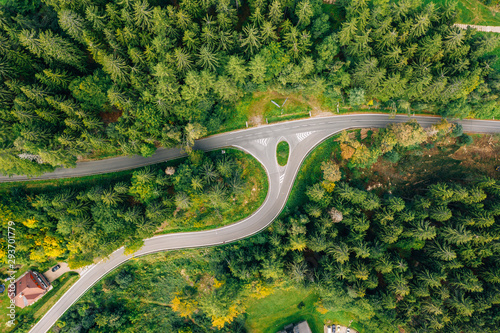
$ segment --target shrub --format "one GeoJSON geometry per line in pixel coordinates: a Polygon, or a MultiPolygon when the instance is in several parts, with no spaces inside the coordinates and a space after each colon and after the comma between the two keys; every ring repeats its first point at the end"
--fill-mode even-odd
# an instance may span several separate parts
{"type": "Polygon", "coordinates": [[[401,158],[400,154],[396,151],[392,150],[384,154],[383,157],[388,161],[392,163],[397,163],[400,159],[401,158]]]}
{"type": "Polygon", "coordinates": [[[473,143],[473,138],[470,136],[466,134],[463,134],[459,139],[459,145],[469,145],[473,143]]]}
{"type": "Polygon", "coordinates": [[[365,103],[365,90],[361,88],[354,88],[353,90],[352,88],[349,94],[349,103],[351,107],[359,106],[365,103]]]}
{"type": "Polygon", "coordinates": [[[456,138],[457,137],[459,137],[463,135],[463,128],[461,124],[454,124],[453,128],[451,132],[451,135],[456,138]]]}

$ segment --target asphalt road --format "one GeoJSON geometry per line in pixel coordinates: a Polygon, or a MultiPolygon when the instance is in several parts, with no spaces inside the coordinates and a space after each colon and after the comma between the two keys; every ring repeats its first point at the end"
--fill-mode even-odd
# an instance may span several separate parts
{"type": "MultiPolygon", "coordinates": [[[[80,278],[29,332],[47,332],[56,321],[90,288],[105,275],[129,259],[161,251],[219,245],[248,237],[267,227],[283,209],[302,161],[313,148],[326,138],[342,130],[351,128],[384,127],[391,122],[404,122],[409,120],[409,116],[398,116],[391,120],[387,114],[360,114],[308,119],[258,127],[222,134],[199,140],[195,143],[195,149],[210,150],[231,146],[241,149],[251,154],[261,162],[268,174],[269,188],[267,196],[262,206],[250,216],[238,222],[221,228],[205,231],[161,235],[145,240],[144,247],[132,255],[124,256],[124,249],[120,248],[106,259],[91,266],[82,273],[80,278]],[[276,145],[283,140],[290,144],[290,152],[288,164],[283,168],[278,165],[276,159],[276,145]]],[[[121,157],[99,161],[79,163],[75,169],[60,169],[35,179],[43,179],[73,177],[135,168],[184,156],[178,149],[160,149],[155,155],[147,159],[139,157],[121,157]]],[[[467,132],[490,133],[500,133],[500,122],[475,120],[459,121],[467,132]]],[[[436,117],[414,117],[422,126],[426,127],[441,120],[436,117]]],[[[12,178],[0,177],[0,181],[27,180],[21,176],[12,178]]]]}

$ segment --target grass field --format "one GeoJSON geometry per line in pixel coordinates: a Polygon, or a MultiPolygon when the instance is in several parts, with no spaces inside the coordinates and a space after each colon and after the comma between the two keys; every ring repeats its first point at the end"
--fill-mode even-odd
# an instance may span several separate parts
{"type": "MultiPolygon", "coordinates": [[[[322,333],[324,324],[339,324],[345,326],[349,326],[349,321],[355,318],[353,314],[347,313],[342,311],[321,313],[317,310],[318,305],[319,295],[313,290],[291,288],[280,290],[269,296],[262,299],[252,301],[247,309],[245,325],[249,333],[274,333],[282,329],[286,325],[292,323],[297,323],[306,319],[313,333],[322,333]]],[[[363,332],[362,327],[353,322],[351,326],[359,331],[363,332]]]]}
{"type": "Polygon", "coordinates": [[[277,146],[277,156],[278,164],[281,166],[285,166],[287,163],[289,155],[289,144],[285,141],[281,141],[277,146]]]}
{"type": "MultiPolygon", "coordinates": [[[[457,18],[457,23],[480,25],[496,26],[500,26],[500,12],[499,12],[493,8],[488,7],[479,1],[477,0],[457,0],[457,7],[459,10],[459,14],[457,18]]],[[[425,0],[424,3],[434,2],[439,4],[443,4],[449,0],[425,0]]]]}

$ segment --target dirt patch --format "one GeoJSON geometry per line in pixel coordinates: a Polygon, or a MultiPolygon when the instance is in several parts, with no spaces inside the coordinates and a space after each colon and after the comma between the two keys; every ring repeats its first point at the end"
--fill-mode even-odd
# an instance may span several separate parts
{"type": "Polygon", "coordinates": [[[352,174],[350,178],[356,178],[363,181],[366,188],[376,192],[398,191],[402,194],[421,190],[431,183],[452,180],[460,182],[472,175],[486,175],[496,179],[500,175],[494,168],[500,164],[500,136],[484,135],[472,135],[474,142],[468,146],[458,146],[455,138],[447,138],[433,144],[422,144],[419,148],[402,153],[399,163],[392,163],[382,157],[369,169],[359,170],[359,174],[352,174]]]}
{"type": "Polygon", "coordinates": [[[107,125],[107,124],[117,122],[118,120],[122,115],[122,110],[116,109],[118,108],[113,107],[111,112],[100,112],[99,115],[104,123],[107,125]]]}
{"type": "Polygon", "coordinates": [[[477,170],[477,172],[492,177],[497,177],[499,173],[495,170],[496,166],[500,164],[499,160],[500,156],[500,141],[499,137],[490,135],[474,135],[474,143],[469,146],[464,146],[459,149],[453,154],[450,156],[454,159],[461,161],[460,165],[468,169],[477,170]]]}
{"type": "Polygon", "coordinates": [[[368,133],[371,129],[363,129],[360,132],[361,141],[362,139],[363,141],[366,137],[367,139],[368,133]]]}
{"type": "Polygon", "coordinates": [[[249,118],[249,125],[252,126],[259,126],[264,124],[266,122],[263,120],[263,116],[260,114],[256,115],[254,115],[249,118]]]}

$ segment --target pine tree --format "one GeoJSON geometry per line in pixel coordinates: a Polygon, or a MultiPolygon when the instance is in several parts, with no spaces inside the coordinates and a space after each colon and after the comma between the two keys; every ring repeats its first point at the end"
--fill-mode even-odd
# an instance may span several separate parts
{"type": "Polygon", "coordinates": [[[58,13],[59,23],[62,29],[63,29],[73,38],[81,43],[85,43],[85,21],[79,14],[74,12],[70,10],[63,10],[58,13]]]}
{"type": "Polygon", "coordinates": [[[254,26],[250,26],[248,25],[243,28],[243,34],[242,41],[240,45],[243,48],[245,48],[245,50],[248,54],[252,55],[257,52],[260,47],[261,43],[260,42],[260,37],[258,29],[254,26]]]}
{"type": "Polygon", "coordinates": [[[197,63],[197,64],[204,68],[209,69],[215,71],[219,63],[217,56],[208,46],[204,45],[200,48],[200,50],[198,55],[199,59],[197,63]]]}

